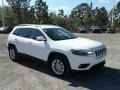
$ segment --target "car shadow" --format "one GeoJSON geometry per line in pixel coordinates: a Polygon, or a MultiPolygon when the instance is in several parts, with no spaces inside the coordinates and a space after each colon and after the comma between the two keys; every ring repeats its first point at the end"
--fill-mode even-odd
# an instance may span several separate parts
{"type": "MultiPolygon", "coordinates": [[[[120,71],[119,69],[115,69],[110,67],[103,67],[105,68],[95,70],[85,71],[71,73],[69,77],[65,78],[59,78],[70,83],[69,86],[74,87],[82,87],[93,90],[120,90],[120,71]]],[[[53,77],[55,77],[51,72],[48,66],[49,65],[46,65],[40,62],[30,59],[24,58],[24,59],[16,61],[16,63],[17,63],[24,66],[38,71],[49,75],[53,77]]]]}

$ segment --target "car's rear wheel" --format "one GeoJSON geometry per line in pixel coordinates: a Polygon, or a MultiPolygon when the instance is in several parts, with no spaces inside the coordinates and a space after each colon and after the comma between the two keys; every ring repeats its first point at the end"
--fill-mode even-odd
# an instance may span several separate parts
{"type": "Polygon", "coordinates": [[[10,47],[9,50],[9,56],[12,61],[16,61],[18,59],[18,55],[17,51],[14,47],[10,47]]]}
{"type": "Polygon", "coordinates": [[[64,58],[60,56],[56,56],[52,58],[50,65],[52,71],[55,75],[59,77],[63,77],[68,76],[69,72],[70,74],[70,69],[68,63],[66,62],[66,58],[64,58]]]}

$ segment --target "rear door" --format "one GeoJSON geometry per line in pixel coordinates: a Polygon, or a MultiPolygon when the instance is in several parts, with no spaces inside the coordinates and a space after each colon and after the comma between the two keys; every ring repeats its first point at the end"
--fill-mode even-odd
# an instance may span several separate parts
{"type": "MultiPolygon", "coordinates": [[[[28,48],[29,47],[27,47],[30,41],[30,37],[29,39],[30,35],[31,32],[29,28],[19,28],[17,34],[15,38],[15,44],[17,48],[18,52],[26,54],[29,54],[27,52],[28,48]]],[[[17,31],[17,30],[16,29],[16,31],[17,31]]],[[[15,34],[15,33],[14,32],[14,34],[15,34]]]]}

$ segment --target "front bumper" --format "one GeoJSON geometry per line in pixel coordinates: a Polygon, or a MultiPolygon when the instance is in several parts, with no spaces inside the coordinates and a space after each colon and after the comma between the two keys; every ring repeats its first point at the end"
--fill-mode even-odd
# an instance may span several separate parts
{"type": "Polygon", "coordinates": [[[104,66],[106,62],[104,61],[102,62],[101,62],[91,67],[91,70],[93,68],[94,69],[99,67],[103,67],[104,66]]]}
{"type": "Polygon", "coordinates": [[[93,55],[91,56],[81,56],[73,55],[70,57],[69,58],[70,65],[72,70],[88,70],[97,65],[101,63],[105,62],[105,56],[104,56],[97,58],[93,55]]]}

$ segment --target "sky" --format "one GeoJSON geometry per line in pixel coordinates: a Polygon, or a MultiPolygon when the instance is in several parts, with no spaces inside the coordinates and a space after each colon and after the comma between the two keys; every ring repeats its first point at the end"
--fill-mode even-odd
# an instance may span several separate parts
{"type": "MultiPolygon", "coordinates": [[[[116,5],[119,0],[42,0],[46,2],[49,7],[49,11],[56,11],[54,12],[58,13],[58,10],[63,9],[64,10],[66,15],[69,15],[70,14],[72,9],[76,7],[78,5],[82,3],[86,3],[90,4],[92,1],[93,5],[93,8],[97,7],[101,7],[104,6],[109,12],[111,10],[114,5],[116,5]]],[[[33,5],[35,1],[36,0],[31,0],[31,5],[33,5]]],[[[6,0],[4,0],[4,4],[7,5],[7,4],[6,0]]],[[[0,5],[1,7],[2,0],[0,0],[0,5]]]]}

